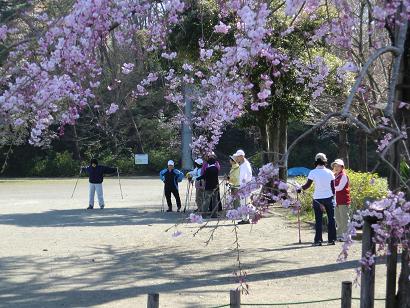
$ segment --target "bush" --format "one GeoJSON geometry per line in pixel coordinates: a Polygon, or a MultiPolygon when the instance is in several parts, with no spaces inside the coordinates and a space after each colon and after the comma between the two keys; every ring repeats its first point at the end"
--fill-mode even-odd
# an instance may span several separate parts
{"type": "Polygon", "coordinates": [[[48,156],[43,159],[38,159],[34,160],[31,170],[29,172],[29,176],[73,176],[78,174],[80,165],[79,166],[79,162],[74,160],[71,155],[68,151],[63,151],[65,152],[59,153],[51,152],[49,156],[48,156]]]}
{"type": "MultiPolygon", "coordinates": [[[[388,190],[387,180],[374,173],[358,172],[351,170],[346,171],[350,181],[351,206],[350,211],[354,212],[359,209],[362,209],[366,201],[366,200],[379,199],[386,195],[388,190]]],[[[309,190],[305,191],[299,196],[302,206],[301,212],[306,215],[309,220],[313,219],[313,214],[312,203],[314,187],[312,186],[309,190]]],[[[295,180],[298,184],[302,185],[307,182],[305,177],[296,177],[295,180]]]]}

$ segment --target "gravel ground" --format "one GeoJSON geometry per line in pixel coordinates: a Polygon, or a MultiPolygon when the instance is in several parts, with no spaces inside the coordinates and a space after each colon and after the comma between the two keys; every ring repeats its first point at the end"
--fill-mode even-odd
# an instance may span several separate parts
{"type": "MultiPolygon", "coordinates": [[[[81,179],[73,199],[69,199],[76,179],[17,179],[0,181],[0,307],[146,307],[146,293],[160,292],[160,307],[210,307],[229,303],[229,290],[237,287],[233,273],[237,268],[234,246],[233,226],[231,222],[222,222],[209,246],[204,245],[216,221],[193,237],[198,225],[185,224],[177,228],[183,234],[177,238],[172,237],[172,231],[164,231],[185,217],[179,213],[161,213],[162,185],[157,179],[147,178],[121,179],[125,200],[121,200],[118,182],[115,178],[107,178],[104,183],[107,209],[87,211],[87,179],[81,179]]],[[[242,303],[269,303],[302,301],[340,297],[342,280],[352,280],[360,251],[359,243],[354,246],[349,261],[345,263],[335,262],[342,245],[317,247],[309,246],[314,233],[310,226],[302,225],[302,244],[297,243],[297,226],[283,218],[284,209],[273,209],[271,214],[255,226],[245,225],[240,227],[241,261],[247,272],[247,280],[250,285],[250,294],[242,297],[242,303]]],[[[385,266],[379,265],[377,270],[376,297],[383,297],[385,288],[385,266]]],[[[338,302],[281,307],[341,307],[338,302]]],[[[184,181],[181,187],[183,201],[186,185],[184,181]]],[[[353,295],[358,297],[359,289],[354,287],[353,295]]],[[[358,301],[353,301],[353,307],[359,307],[358,301]]],[[[375,307],[383,307],[381,301],[375,307]]]]}

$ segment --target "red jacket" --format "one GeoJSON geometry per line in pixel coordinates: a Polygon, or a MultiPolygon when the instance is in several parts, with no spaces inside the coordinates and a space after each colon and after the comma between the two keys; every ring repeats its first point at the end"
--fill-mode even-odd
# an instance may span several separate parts
{"type": "Polygon", "coordinates": [[[350,205],[351,201],[350,194],[350,190],[349,179],[344,170],[342,170],[339,174],[335,175],[335,179],[336,197],[336,204],[339,205],[350,205]],[[345,181],[346,181],[345,185],[342,187],[337,187],[341,184],[343,185],[344,180],[345,181]],[[342,183],[342,181],[343,177],[344,179],[342,183]]]}

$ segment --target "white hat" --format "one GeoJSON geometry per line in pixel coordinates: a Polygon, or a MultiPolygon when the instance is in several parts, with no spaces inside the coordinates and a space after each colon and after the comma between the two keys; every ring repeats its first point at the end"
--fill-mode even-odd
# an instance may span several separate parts
{"type": "Polygon", "coordinates": [[[335,164],[336,164],[344,167],[344,163],[342,159],[336,159],[331,165],[332,169],[334,165],[335,164]]]}
{"type": "Polygon", "coordinates": [[[245,152],[242,150],[237,150],[237,152],[233,155],[236,156],[245,156],[245,152]]]}
{"type": "Polygon", "coordinates": [[[173,160],[169,160],[167,165],[170,166],[174,166],[174,161],[173,160]]]}
{"type": "Polygon", "coordinates": [[[195,163],[199,164],[197,165],[202,165],[203,164],[203,160],[200,158],[199,158],[195,160],[195,163]]]}
{"type": "Polygon", "coordinates": [[[322,162],[327,162],[327,158],[325,154],[323,153],[317,153],[315,157],[315,161],[316,160],[320,159],[322,162]]]}

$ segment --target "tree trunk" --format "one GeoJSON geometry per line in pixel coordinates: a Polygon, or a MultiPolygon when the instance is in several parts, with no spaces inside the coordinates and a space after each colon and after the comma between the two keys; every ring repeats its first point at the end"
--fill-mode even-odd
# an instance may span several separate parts
{"type": "MultiPolygon", "coordinates": [[[[280,157],[281,159],[286,152],[287,150],[287,138],[288,122],[288,118],[286,114],[281,114],[279,118],[279,149],[280,157]]],[[[279,178],[282,180],[286,182],[287,180],[287,170],[288,164],[287,160],[283,163],[283,167],[280,167],[279,172],[279,178]]]]}
{"type": "Polygon", "coordinates": [[[260,119],[259,118],[258,125],[261,137],[262,154],[262,158],[263,164],[266,164],[270,162],[269,152],[269,134],[267,122],[260,119]]]}
{"type": "MultiPolygon", "coordinates": [[[[358,170],[361,171],[366,172],[368,171],[367,146],[367,134],[363,131],[359,128],[356,134],[356,142],[358,146],[358,170]]],[[[359,120],[363,122],[363,118],[359,115],[359,120]]]]}
{"type": "Polygon", "coordinates": [[[339,141],[338,154],[339,158],[343,159],[346,168],[349,168],[349,151],[348,132],[348,125],[344,123],[339,125],[339,141]]]}
{"type": "Polygon", "coordinates": [[[268,143],[269,148],[269,152],[271,152],[273,164],[278,163],[279,159],[279,121],[276,119],[275,121],[271,122],[268,123],[269,131],[268,136],[269,134],[269,145],[268,143]]]}
{"type": "MultiPolygon", "coordinates": [[[[402,102],[410,103],[410,29],[407,28],[406,38],[400,70],[399,82],[396,94],[397,99],[396,102],[402,102]]],[[[397,303],[397,307],[404,308],[410,308],[410,283],[409,278],[410,274],[409,261],[409,251],[407,249],[402,251],[401,264],[401,271],[398,284],[397,303]]],[[[410,127],[409,110],[403,109],[398,109],[396,105],[395,111],[398,124],[399,125],[405,122],[408,135],[410,132],[410,127]]],[[[393,162],[400,161],[400,152],[396,152],[393,162]]],[[[407,148],[410,144],[409,138],[407,138],[407,148]]],[[[410,199],[410,193],[407,191],[407,199],[410,199]]],[[[398,178],[396,174],[396,182],[398,178]]],[[[409,158],[407,156],[407,163],[409,158]]]]}

